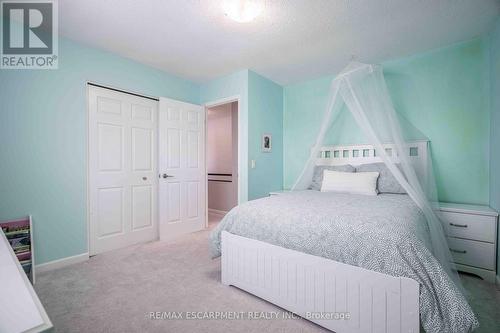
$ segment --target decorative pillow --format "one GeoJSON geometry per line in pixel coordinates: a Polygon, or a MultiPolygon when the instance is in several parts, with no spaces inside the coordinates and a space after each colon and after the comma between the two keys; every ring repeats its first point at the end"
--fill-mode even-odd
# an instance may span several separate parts
{"type": "Polygon", "coordinates": [[[312,190],[316,190],[319,191],[321,187],[323,178],[323,174],[324,170],[329,170],[354,173],[356,170],[352,165],[346,164],[348,165],[332,166],[315,166],[312,180],[311,184],[308,189],[312,190]]]}
{"type": "MultiPolygon", "coordinates": [[[[356,172],[379,172],[380,174],[378,180],[377,188],[379,193],[384,193],[405,194],[407,193],[392,174],[385,164],[386,163],[373,163],[361,165],[356,167],[356,172]]],[[[396,166],[400,167],[399,165],[396,166]]]]}
{"type": "Polygon", "coordinates": [[[379,176],[379,172],[361,172],[359,173],[343,172],[324,170],[323,183],[322,181],[321,192],[336,192],[354,194],[373,195],[377,196],[377,179],[379,176]]]}

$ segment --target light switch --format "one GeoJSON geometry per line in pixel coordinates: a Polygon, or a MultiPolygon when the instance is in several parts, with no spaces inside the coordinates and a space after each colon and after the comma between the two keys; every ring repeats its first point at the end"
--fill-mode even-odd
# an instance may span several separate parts
{"type": "Polygon", "coordinates": [[[253,170],[256,166],[256,161],[255,160],[251,160],[251,167],[253,170]]]}

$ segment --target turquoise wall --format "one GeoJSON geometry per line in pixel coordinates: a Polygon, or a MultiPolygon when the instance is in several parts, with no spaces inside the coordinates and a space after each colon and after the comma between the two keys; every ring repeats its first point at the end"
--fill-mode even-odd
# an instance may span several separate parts
{"type": "MultiPolygon", "coordinates": [[[[489,94],[487,44],[482,38],[411,57],[383,63],[385,77],[396,109],[412,125],[430,139],[439,197],[443,201],[488,204],[489,200],[488,186],[489,178],[489,94]]],[[[301,169],[315,138],[320,125],[332,76],[328,76],[319,79],[284,87],[284,187],[290,188],[301,169]]],[[[339,121],[329,133],[329,143],[354,143],[361,138],[350,113],[344,110],[339,121]]]]}
{"type": "Polygon", "coordinates": [[[438,194],[441,201],[479,204],[488,204],[489,200],[488,184],[489,180],[489,115],[488,48],[487,41],[483,39],[475,40],[410,58],[384,63],[385,75],[395,108],[411,123],[430,139],[434,168],[438,189],[438,194]]]}
{"type": "Polygon", "coordinates": [[[334,76],[327,76],[318,79],[296,84],[285,86],[283,93],[284,103],[283,122],[284,168],[283,174],[284,180],[284,188],[289,189],[294,183],[310,154],[310,150],[314,143],[321,125],[325,108],[331,81],[334,76]]]}
{"type": "Polygon", "coordinates": [[[283,188],[283,88],[279,85],[249,70],[248,90],[249,108],[248,137],[248,155],[249,160],[255,160],[257,166],[253,169],[249,169],[249,179],[248,196],[250,200],[262,197],[268,196],[269,192],[275,190],[279,190],[283,188]],[[263,133],[268,133],[272,134],[272,151],[268,153],[262,152],[261,142],[263,133]]]}
{"type": "Polygon", "coordinates": [[[491,69],[490,74],[490,84],[491,90],[490,94],[491,98],[491,125],[490,168],[490,202],[491,206],[500,211],[500,19],[498,19],[495,28],[490,35],[490,65],[491,69]]]}
{"type": "Polygon", "coordinates": [[[163,96],[194,103],[199,103],[199,87],[191,82],[171,76],[152,68],[112,54],[85,47],[61,37],[59,47],[59,70],[0,70],[0,77],[0,219],[13,218],[29,214],[33,214],[35,246],[38,264],[87,252],[86,205],[86,80],[155,96],[163,96]]]}
{"type": "Polygon", "coordinates": [[[239,98],[238,119],[239,124],[238,129],[239,140],[238,145],[238,160],[240,169],[239,172],[239,186],[238,190],[239,194],[239,202],[244,202],[248,200],[248,123],[249,119],[248,112],[248,90],[249,70],[242,70],[232,74],[213,80],[201,85],[200,90],[200,103],[203,104],[216,102],[224,99],[237,97],[239,98]]]}
{"type": "Polygon", "coordinates": [[[240,98],[239,111],[239,119],[240,123],[239,132],[240,143],[239,147],[240,181],[239,197],[241,202],[267,196],[269,191],[281,189],[283,184],[283,87],[250,70],[242,70],[227,76],[221,77],[200,86],[200,103],[209,103],[237,96],[240,98]],[[261,148],[261,137],[263,133],[271,133],[273,137],[272,153],[262,153],[261,148]],[[256,160],[256,169],[250,169],[250,160],[256,160]]]}
{"type": "MultiPolygon", "coordinates": [[[[489,186],[490,192],[490,206],[500,211],[500,19],[498,19],[494,28],[489,37],[490,45],[490,78],[491,114],[491,125],[490,136],[491,140],[490,149],[490,182],[489,186]]],[[[497,276],[500,271],[500,256],[497,257],[497,276]]],[[[498,249],[500,254],[500,232],[498,237],[498,249]]]]}

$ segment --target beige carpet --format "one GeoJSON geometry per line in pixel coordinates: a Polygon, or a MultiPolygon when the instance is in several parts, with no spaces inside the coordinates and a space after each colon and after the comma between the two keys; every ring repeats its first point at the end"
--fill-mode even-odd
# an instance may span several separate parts
{"type": "MultiPolygon", "coordinates": [[[[93,257],[88,262],[37,275],[35,288],[55,327],[55,332],[280,332],[326,332],[328,331],[303,319],[283,319],[283,310],[269,303],[236,288],[220,285],[220,261],[209,259],[208,242],[208,230],[183,237],[175,242],[154,242],[111,252],[93,257]],[[257,316],[262,316],[261,312],[268,316],[277,315],[279,319],[209,320],[185,320],[188,311],[229,311],[258,312],[257,316]],[[184,319],[150,319],[150,312],[180,312],[184,319]]],[[[482,325],[478,332],[500,332],[500,290],[493,285],[469,276],[463,276],[464,285],[471,293],[471,303],[482,325]]],[[[210,217],[210,227],[219,222],[216,217],[210,217]]]]}

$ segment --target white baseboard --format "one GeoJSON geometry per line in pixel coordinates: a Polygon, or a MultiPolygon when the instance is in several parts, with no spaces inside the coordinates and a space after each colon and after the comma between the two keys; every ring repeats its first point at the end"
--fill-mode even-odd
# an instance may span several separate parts
{"type": "Polygon", "coordinates": [[[208,213],[211,214],[222,216],[226,215],[229,212],[220,210],[209,208],[208,209],[208,213]]]}
{"type": "Polygon", "coordinates": [[[88,253],[84,253],[77,255],[56,260],[36,265],[36,273],[41,273],[45,272],[64,267],[70,265],[87,261],[89,258],[89,253],[87,252],[88,253]]]}

